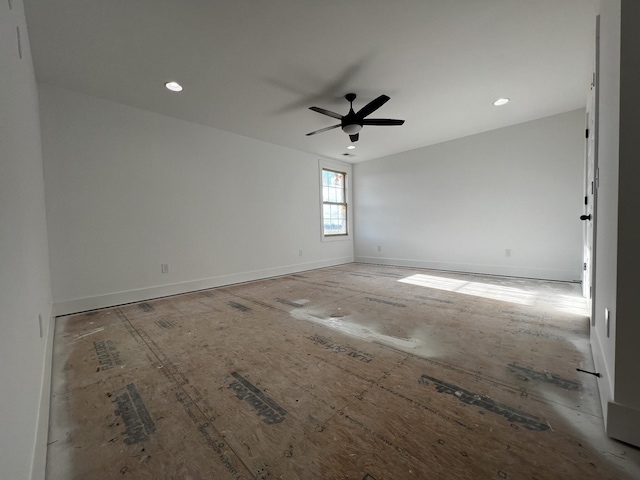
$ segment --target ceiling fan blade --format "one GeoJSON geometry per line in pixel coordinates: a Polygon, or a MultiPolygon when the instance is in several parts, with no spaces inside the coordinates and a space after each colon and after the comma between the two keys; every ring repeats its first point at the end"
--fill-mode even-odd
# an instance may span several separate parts
{"type": "Polygon", "coordinates": [[[318,107],[313,106],[308,108],[311,110],[340,120],[342,119],[342,115],[336,113],[319,107],[318,107]]]}
{"type": "Polygon", "coordinates": [[[331,126],[320,129],[306,134],[306,136],[309,136],[324,132],[330,130],[337,128],[341,126],[340,124],[336,124],[336,125],[331,126]]]}
{"type": "Polygon", "coordinates": [[[379,108],[388,101],[391,99],[386,95],[382,95],[375,99],[370,102],[357,112],[357,117],[361,119],[367,116],[372,113],[379,108]]]}
{"type": "Polygon", "coordinates": [[[362,124],[365,125],[390,126],[395,125],[403,125],[405,121],[396,119],[363,119],[362,124]]]}
{"type": "Polygon", "coordinates": [[[354,134],[348,136],[352,142],[354,142],[358,141],[359,137],[359,133],[354,134]]]}

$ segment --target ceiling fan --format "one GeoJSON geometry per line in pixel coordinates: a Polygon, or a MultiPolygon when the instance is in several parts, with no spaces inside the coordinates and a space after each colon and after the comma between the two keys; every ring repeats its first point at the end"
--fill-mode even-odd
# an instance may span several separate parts
{"type": "Polygon", "coordinates": [[[351,141],[356,142],[359,138],[359,133],[363,126],[368,125],[387,126],[400,125],[404,124],[404,120],[390,119],[369,119],[365,118],[386,103],[391,98],[383,94],[370,102],[357,112],[353,111],[353,102],[356,97],[356,93],[348,93],[344,98],[350,102],[350,109],[347,115],[343,115],[315,106],[309,107],[310,110],[341,120],[339,124],[317,130],[306,134],[308,136],[314,135],[320,133],[340,127],[344,132],[348,134],[351,141]]]}

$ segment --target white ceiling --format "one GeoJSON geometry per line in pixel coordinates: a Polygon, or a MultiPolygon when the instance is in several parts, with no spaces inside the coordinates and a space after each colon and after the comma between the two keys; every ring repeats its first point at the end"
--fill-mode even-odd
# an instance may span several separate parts
{"type": "Polygon", "coordinates": [[[329,158],[343,159],[350,139],[339,128],[307,138],[305,133],[337,123],[334,119],[308,110],[313,105],[346,115],[349,106],[342,96],[352,91],[359,95],[354,104],[356,110],[383,93],[392,99],[369,117],[406,119],[404,126],[364,126],[352,162],[367,160],[584,107],[591,77],[597,0],[147,0],[24,0],[35,70],[39,81],[329,158]],[[167,80],[177,80],[185,87],[182,93],[171,93],[163,87],[167,80]],[[503,95],[513,100],[504,107],[493,107],[492,102],[503,95]]]}

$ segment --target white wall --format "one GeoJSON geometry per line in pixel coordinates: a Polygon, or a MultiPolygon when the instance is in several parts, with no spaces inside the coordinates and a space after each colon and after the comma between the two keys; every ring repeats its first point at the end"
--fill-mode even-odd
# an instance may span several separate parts
{"type": "Polygon", "coordinates": [[[41,148],[40,141],[37,92],[30,53],[22,1],[0,2],[0,126],[0,408],[0,477],[15,480],[44,477],[44,470],[48,416],[50,352],[48,341],[50,329],[51,303],[41,148]],[[20,31],[22,60],[18,53],[17,27],[20,31]],[[39,314],[42,318],[42,338],[40,333],[39,314]]]}
{"type": "MultiPolygon", "coordinates": [[[[585,110],[578,110],[354,165],[355,247],[357,261],[472,272],[564,280],[581,280],[582,252],[582,226],[579,219],[583,206],[583,185],[585,110]],[[511,257],[505,257],[505,249],[511,249],[511,257]]],[[[501,108],[518,108],[515,103],[501,108]]]]}
{"type": "Polygon", "coordinates": [[[598,380],[607,433],[614,438],[640,446],[640,364],[638,360],[638,346],[640,342],[640,316],[638,312],[638,286],[640,231],[638,216],[640,205],[637,182],[640,177],[640,138],[637,133],[640,126],[640,67],[637,60],[640,53],[640,4],[635,0],[607,0],[602,2],[601,15],[600,101],[599,161],[600,179],[597,214],[596,291],[595,326],[592,330],[592,347],[597,368],[603,376],[598,380]],[[604,308],[611,310],[611,327],[608,337],[604,317],[604,308]]]}
{"type": "Polygon", "coordinates": [[[58,314],[156,297],[353,261],[353,241],[321,242],[318,158],[308,154],[47,85],[40,85],[42,133],[54,305],[58,314]],[[169,263],[170,272],[162,275],[160,263],[169,263]]]}

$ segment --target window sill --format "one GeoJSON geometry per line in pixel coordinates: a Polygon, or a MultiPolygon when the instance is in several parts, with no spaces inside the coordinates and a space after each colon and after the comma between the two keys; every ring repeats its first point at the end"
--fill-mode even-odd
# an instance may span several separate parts
{"type": "Polygon", "coordinates": [[[347,241],[351,241],[351,235],[348,234],[344,235],[322,235],[321,240],[323,242],[347,241]]]}

